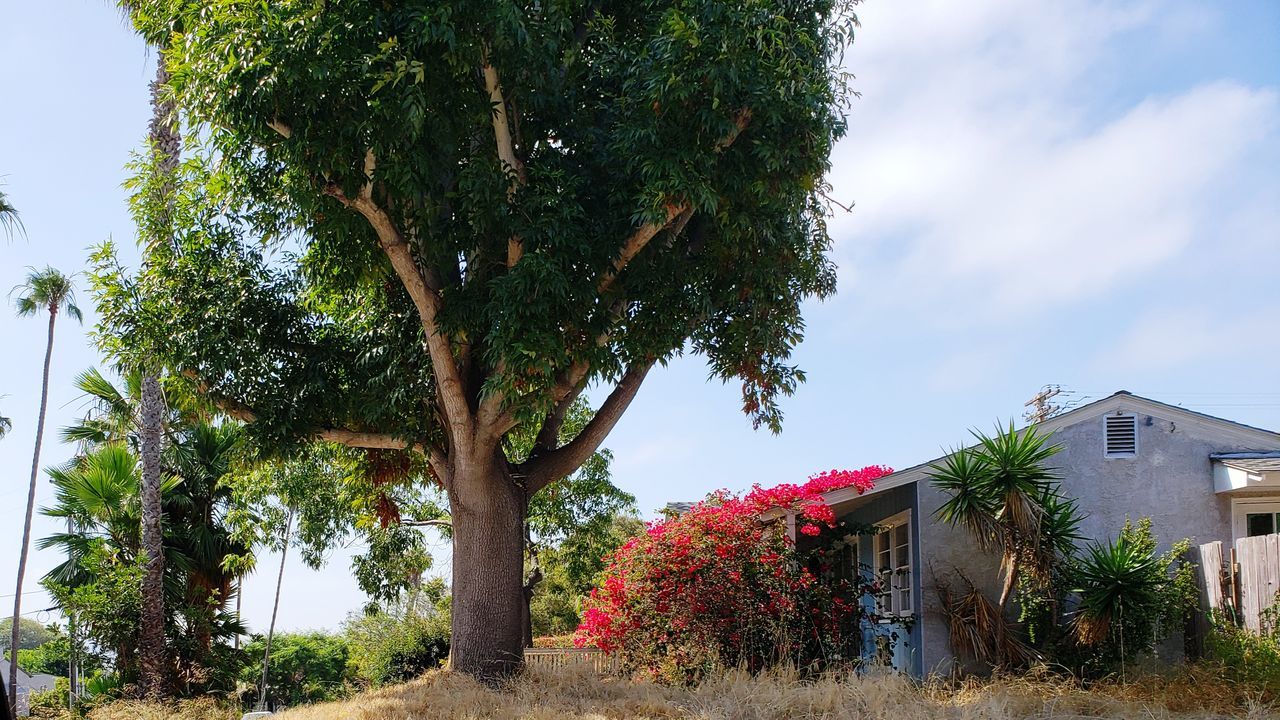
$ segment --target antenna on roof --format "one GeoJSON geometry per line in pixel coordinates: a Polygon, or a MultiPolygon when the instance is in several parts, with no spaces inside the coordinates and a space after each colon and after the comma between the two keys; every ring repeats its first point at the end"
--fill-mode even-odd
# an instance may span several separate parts
{"type": "Polygon", "coordinates": [[[1062,412],[1065,408],[1051,400],[1063,392],[1059,385],[1044,385],[1041,391],[1023,405],[1029,409],[1024,414],[1024,418],[1031,423],[1040,423],[1062,412]]]}

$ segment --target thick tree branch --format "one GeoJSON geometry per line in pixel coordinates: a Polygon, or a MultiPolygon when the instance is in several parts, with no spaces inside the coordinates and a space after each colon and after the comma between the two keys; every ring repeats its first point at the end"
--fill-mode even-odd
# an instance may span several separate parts
{"type": "MultiPolygon", "coordinates": [[[[387,433],[356,431],[340,428],[324,428],[313,432],[312,437],[317,440],[331,442],[354,448],[403,450],[411,450],[423,454],[433,467],[443,467],[444,456],[438,449],[423,443],[412,442],[387,433]]],[[[257,421],[257,413],[245,404],[222,395],[213,390],[193,371],[183,371],[182,375],[193,381],[197,392],[205,397],[227,416],[247,424],[257,421]]]]}
{"type": "MultiPolygon", "coordinates": [[[[467,443],[474,424],[458,365],[451,348],[449,338],[440,331],[437,319],[441,303],[438,293],[439,281],[434,273],[419,268],[409,246],[388,214],[372,198],[372,179],[355,198],[348,198],[338,186],[330,184],[325,192],[364,216],[376,232],[379,243],[417,308],[424,334],[424,341],[431,359],[440,397],[451,426],[455,432],[454,443],[467,443]]],[[[371,177],[374,167],[373,154],[369,153],[365,160],[366,172],[371,177]]]]}
{"type": "MultiPolygon", "coordinates": [[[[527,175],[524,165],[516,154],[511,129],[511,124],[505,100],[496,68],[488,61],[487,50],[483,73],[491,107],[492,122],[498,156],[506,171],[514,176],[507,193],[508,201],[513,196],[517,188],[527,183],[527,175]]],[[[517,235],[513,235],[508,239],[506,267],[513,267],[523,255],[522,239],[517,235]]]]}
{"type": "Polygon", "coordinates": [[[635,396],[654,361],[647,360],[634,365],[626,372],[591,420],[573,440],[558,449],[532,457],[517,469],[517,474],[524,476],[526,492],[529,497],[556,480],[574,471],[594,453],[621,417],[635,396]]]}
{"type": "Polygon", "coordinates": [[[580,395],[585,386],[585,382],[581,381],[572,387],[567,394],[555,399],[555,403],[552,410],[545,419],[535,439],[533,453],[543,453],[552,451],[558,447],[560,432],[570,406],[580,395]]]}

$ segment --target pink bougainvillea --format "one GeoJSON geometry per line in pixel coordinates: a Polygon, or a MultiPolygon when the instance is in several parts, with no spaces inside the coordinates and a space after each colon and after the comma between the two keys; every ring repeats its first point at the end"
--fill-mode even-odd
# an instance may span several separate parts
{"type": "Polygon", "coordinates": [[[760,668],[776,660],[839,656],[838,647],[855,633],[858,588],[818,582],[778,523],[765,521],[779,509],[796,513],[803,521],[797,529],[806,536],[817,536],[837,522],[822,494],[852,486],[860,493],[872,488],[876,479],[892,471],[886,467],[872,466],[857,470],[834,470],[814,475],[802,484],[783,484],[768,488],[756,486],[741,496],[719,490],[684,514],[650,523],[645,533],[626,542],[610,557],[601,584],[590,595],[574,642],[580,646],[594,646],[618,655],[631,667],[673,680],[688,680],[720,663],[760,668]]]}

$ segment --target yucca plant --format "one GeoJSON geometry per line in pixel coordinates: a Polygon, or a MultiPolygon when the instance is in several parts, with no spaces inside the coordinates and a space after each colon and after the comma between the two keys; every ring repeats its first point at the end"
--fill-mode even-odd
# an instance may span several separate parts
{"type": "Polygon", "coordinates": [[[993,437],[973,430],[976,446],[955,451],[930,468],[933,484],[949,496],[935,514],[943,522],[968,529],[979,547],[1002,554],[1003,587],[997,606],[1003,615],[1021,571],[1026,570],[1040,580],[1047,581],[1059,560],[1073,552],[1080,515],[1076,503],[1060,495],[1058,474],[1046,463],[1061,449],[1033,426],[1018,433],[1011,420],[1007,428],[999,427],[993,437]]]}
{"type": "Polygon", "coordinates": [[[1143,533],[1143,528],[1127,524],[1116,540],[1090,544],[1077,565],[1076,576],[1080,607],[1074,623],[1076,634],[1081,644],[1095,647],[1113,636],[1122,644],[1121,655],[1125,653],[1123,646],[1127,615],[1132,626],[1157,612],[1161,603],[1160,590],[1168,581],[1165,565],[1154,551],[1154,543],[1148,541],[1150,531],[1143,533]]]}

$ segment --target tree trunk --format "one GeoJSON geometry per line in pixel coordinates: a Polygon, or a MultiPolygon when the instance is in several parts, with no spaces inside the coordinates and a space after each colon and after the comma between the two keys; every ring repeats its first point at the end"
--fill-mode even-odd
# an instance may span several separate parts
{"type": "Polygon", "coordinates": [[[523,522],[527,505],[522,490],[515,484],[501,459],[485,462],[462,462],[455,465],[449,495],[454,532],[452,570],[452,633],[450,668],[486,681],[500,680],[518,670],[523,662],[523,606],[523,522]]]}
{"type": "Polygon", "coordinates": [[[145,572],[142,583],[142,607],[140,649],[141,688],[145,696],[163,696],[166,691],[165,607],[164,598],[164,558],[161,519],[162,510],[160,493],[161,475],[160,455],[162,438],[161,427],[164,405],[163,396],[157,378],[149,374],[142,381],[140,444],[142,457],[142,547],[146,554],[145,572]]]}
{"type": "Polygon", "coordinates": [[[1015,554],[1006,556],[1002,565],[1005,570],[1005,576],[1000,597],[999,596],[998,607],[1002,616],[1005,614],[1006,608],[1009,600],[1016,586],[1016,583],[1019,572],[1019,559],[1015,554]]]}
{"type": "Polygon", "coordinates": [[[529,577],[525,582],[522,588],[522,635],[524,647],[531,648],[535,645],[533,641],[534,635],[532,626],[531,603],[537,587],[541,582],[543,577],[540,568],[535,567],[529,577]]]}
{"type": "Polygon", "coordinates": [[[282,545],[282,554],[278,574],[273,606],[273,610],[265,643],[260,690],[257,710],[262,711],[267,710],[266,701],[269,664],[271,649],[278,612],[279,602],[282,586],[283,574],[285,567],[291,532],[293,513],[293,509],[289,507],[282,545]]]}
{"type": "MultiPolygon", "coordinates": [[[[164,562],[161,522],[162,508],[160,494],[161,471],[160,456],[162,437],[161,424],[164,412],[164,401],[157,378],[147,373],[142,382],[142,417],[140,435],[143,470],[141,499],[143,527],[142,547],[147,552],[147,563],[143,583],[142,629],[140,642],[141,688],[147,696],[163,696],[166,692],[166,654],[164,628],[165,614],[163,588],[164,562]]],[[[164,96],[169,78],[162,51],[157,56],[156,76],[151,86],[152,118],[149,125],[149,138],[156,162],[158,205],[162,214],[156,225],[159,237],[146,238],[148,243],[171,243],[170,215],[174,200],[174,174],[178,164],[181,144],[175,104],[164,96]]]]}
{"type": "Polygon", "coordinates": [[[23,593],[23,585],[30,541],[42,441],[47,407],[50,370],[57,312],[58,308],[54,305],[50,307],[46,351],[43,368],[42,389],[26,508],[23,536],[20,551],[12,620],[8,685],[9,713],[16,718],[17,712],[16,706],[17,700],[16,686],[18,665],[17,659],[20,637],[21,602],[23,593]]]}

